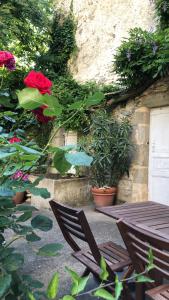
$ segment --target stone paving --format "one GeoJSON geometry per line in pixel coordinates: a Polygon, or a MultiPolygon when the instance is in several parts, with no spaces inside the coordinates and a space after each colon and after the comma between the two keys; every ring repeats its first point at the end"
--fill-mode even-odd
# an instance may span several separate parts
{"type": "MultiPolygon", "coordinates": [[[[45,209],[40,211],[39,213],[44,214],[49,217],[53,219],[53,228],[51,231],[42,233],[42,232],[37,233],[43,238],[40,242],[33,243],[33,250],[31,245],[26,244],[25,241],[21,240],[17,242],[19,250],[24,254],[25,258],[24,273],[30,274],[34,277],[42,281],[46,286],[54,272],[58,271],[60,275],[60,288],[59,295],[61,296],[66,294],[70,291],[71,281],[69,276],[65,270],[65,265],[73,269],[81,275],[84,269],[83,265],[77,262],[71,255],[72,250],[69,246],[65,241],[59,228],[54,218],[53,213],[49,210],[45,209]],[[51,257],[47,258],[35,255],[34,252],[36,248],[38,248],[47,243],[52,243],[55,242],[62,243],[64,246],[63,250],[60,251],[60,255],[56,257],[51,257]]],[[[114,220],[99,213],[94,211],[93,207],[83,207],[92,230],[97,242],[100,243],[105,241],[112,240],[117,243],[123,244],[114,220]]],[[[87,288],[93,287],[94,285],[92,277],[87,288]]],[[[83,296],[79,299],[90,299],[89,295],[83,296]]]]}

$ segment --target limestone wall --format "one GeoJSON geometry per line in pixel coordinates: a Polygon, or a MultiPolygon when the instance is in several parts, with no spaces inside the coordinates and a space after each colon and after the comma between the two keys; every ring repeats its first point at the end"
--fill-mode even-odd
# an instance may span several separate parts
{"type": "Polygon", "coordinates": [[[131,100],[124,106],[119,105],[113,112],[119,118],[126,116],[130,118],[133,129],[133,133],[132,138],[134,147],[133,149],[132,164],[130,170],[130,174],[129,178],[126,176],[120,181],[119,186],[118,199],[129,202],[135,202],[144,201],[148,200],[148,179],[149,157],[149,143],[150,121],[150,114],[151,108],[157,108],[167,106],[169,106],[169,77],[164,79],[160,80],[155,83],[144,92],[141,96],[131,100]]]}
{"type": "Polygon", "coordinates": [[[71,63],[71,69],[76,79],[83,82],[93,80],[100,82],[109,82],[116,76],[112,74],[112,66],[113,56],[122,39],[127,36],[130,28],[139,27],[149,30],[153,30],[155,28],[154,15],[154,10],[153,1],[149,0],[72,0],[57,0],[56,6],[69,11],[71,1],[73,5],[73,10],[77,24],[76,38],[78,49],[77,55],[71,63]]]}

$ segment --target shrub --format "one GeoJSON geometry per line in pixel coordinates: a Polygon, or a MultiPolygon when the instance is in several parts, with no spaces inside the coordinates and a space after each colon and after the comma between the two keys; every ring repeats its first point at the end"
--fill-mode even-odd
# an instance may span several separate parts
{"type": "Polygon", "coordinates": [[[145,84],[145,82],[152,82],[154,79],[165,76],[169,74],[169,29],[153,33],[145,31],[139,28],[135,28],[130,31],[129,38],[124,41],[120,47],[119,47],[115,56],[114,71],[119,75],[119,79],[120,83],[127,87],[131,88],[135,88],[145,84]]]}

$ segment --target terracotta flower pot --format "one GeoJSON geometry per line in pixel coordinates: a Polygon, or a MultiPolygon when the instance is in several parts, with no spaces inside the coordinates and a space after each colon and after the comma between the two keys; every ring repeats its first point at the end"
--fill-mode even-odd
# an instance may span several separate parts
{"type": "Polygon", "coordinates": [[[117,192],[117,187],[105,187],[101,188],[93,187],[92,189],[91,187],[92,196],[93,194],[94,202],[96,207],[109,206],[113,205],[113,201],[117,192]]]}
{"type": "Polygon", "coordinates": [[[26,200],[26,196],[27,192],[17,192],[15,195],[15,197],[14,195],[12,199],[15,204],[21,204],[25,202],[26,200]]]}

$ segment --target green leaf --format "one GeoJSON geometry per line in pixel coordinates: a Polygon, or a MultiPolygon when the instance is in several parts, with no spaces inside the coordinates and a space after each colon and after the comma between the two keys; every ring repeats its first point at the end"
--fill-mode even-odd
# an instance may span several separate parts
{"type": "Polygon", "coordinates": [[[8,97],[4,95],[5,96],[0,96],[0,104],[4,106],[5,107],[9,108],[13,108],[14,106],[15,105],[10,102],[11,99],[8,97]]]}
{"type": "Polygon", "coordinates": [[[100,104],[103,100],[105,97],[103,93],[101,92],[96,92],[96,93],[90,96],[86,99],[85,100],[85,105],[87,108],[91,106],[100,104]]]}
{"type": "Polygon", "coordinates": [[[17,205],[16,210],[19,211],[37,211],[39,210],[35,207],[30,205],[20,204],[22,205],[17,205]]]}
{"type": "Polygon", "coordinates": [[[53,96],[47,95],[48,94],[44,95],[45,99],[45,102],[48,107],[49,108],[44,109],[43,114],[46,116],[60,116],[62,112],[63,108],[63,106],[59,103],[57,98],[53,96]]]}
{"type": "Polygon", "coordinates": [[[122,282],[120,282],[117,275],[116,274],[115,281],[115,299],[118,300],[120,296],[123,289],[123,287],[122,282]]]}
{"type": "Polygon", "coordinates": [[[0,278],[0,297],[2,300],[2,297],[6,294],[10,287],[12,280],[12,279],[11,275],[7,274],[5,275],[1,275],[0,278]]]}
{"type": "Polygon", "coordinates": [[[12,156],[13,156],[18,152],[14,152],[10,153],[11,152],[6,152],[0,151],[0,160],[4,160],[2,159],[12,156]]]}
{"type": "Polygon", "coordinates": [[[65,151],[58,148],[56,150],[55,148],[55,153],[53,161],[55,168],[62,174],[63,174],[68,171],[71,167],[71,164],[66,160],[65,155],[65,151]]]}
{"type": "Polygon", "coordinates": [[[46,291],[48,299],[55,299],[57,295],[58,291],[59,281],[59,277],[58,273],[55,273],[52,278],[47,288],[47,293],[46,291]]]}
{"type": "MultiPolygon", "coordinates": [[[[2,197],[0,194],[0,207],[3,208],[1,207],[6,208],[16,207],[15,206],[15,204],[13,202],[11,197],[9,198],[7,198],[7,196],[2,197]]],[[[10,194],[13,195],[13,192],[10,194]]],[[[1,195],[1,191],[0,193],[1,195]]]]}
{"type": "Polygon", "coordinates": [[[150,278],[146,276],[140,275],[138,273],[137,279],[136,277],[136,282],[145,283],[143,282],[148,282],[152,283],[155,281],[150,278]]]}
{"type": "Polygon", "coordinates": [[[64,246],[58,243],[50,243],[52,244],[48,244],[40,248],[37,254],[37,255],[44,256],[55,256],[59,254],[58,251],[62,249],[63,247],[64,246]]]}
{"type": "Polygon", "coordinates": [[[47,217],[43,215],[39,215],[35,216],[31,221],[31,224],[34,229],[38,229],[45,232],[50,230],[53,226],[53,221],[47,217]]]}
{"type": "Polygon", "coordinates": [[[68,110],[75,110],[73,109],[77,110],[81,109],[84,105],[84,101],[77,101],[69,105],[68,110]]]}
{"type": "Polygon", "coordinates": [[[24,222],[32,217],[32,211],[26,211],[25,213],[20,216],[17,220],[17,222],[24,222]]]}
{"type": "Polygon", "coordinates": [[[65,295],[61,300],[76,300],[73,296],[69,295],[65,295]]]}
{"type": "Polygon", "coordinates": [[[21,91],[18,92],[18,98],[20,106],[26,109],[32,110],[37,108],[44,104],[45,104],[44,101],[43,97],[40,93],[38,89],[34,88],[26,88],[21,91]]]}
{"type": "Polygon", "coordinates": [[[30,242],[35,242],[41,240],[41,238],[33,232],[31,234],[27,234],[26,236],[26,240],[30,242]]]}
{"type": "Polygon", "coordinates": [[[20,145],[17,143],[16,142],[15,147],[16,149],[20,150],[26,152],[24,153],[34,154],[38,155],[38,156],[42,154],[38,151],[29,147],[20,145]]]}
{"type": "Polygon", "coordinates": [[[7,217],[3,216],[0,216],[0,228],[6,227],[10,225],[12,221],[7,217]]]}
{"type": "Polygon", "coordinates": [[[12,254],[6,257],[3,261],[3,265],[5,269],[9,272],[15,271],[20,268],[23,264],[24,263],[24,259],[23,255],[22,255],[18,253],[12,253],[12,254]]]}
{"type": "Polygon", "coordinates": [[[109,274],[107,270],[107,267],[106,262],[104,258],[105,257],[101,257],[100,268],[101,266],[101,271],[100,278],[103,280],[107,280],[109,276],[109,274]]]}
{"type": "Polygon", "coordinates": [[[50,197],[50,194],[46,188],[41,188],[35,187],[31,185],[28,187],[28,188],[31,194],[42,197],[42,198],[47,199],[50,197]]]}
{"type": "Polygon", "coordinates": [[[25,283],[30,287],[33,288],[37,288],[35,289],[39,288],[41,288],[45,285],[43,283],[38,280],[34,279],[29,275],[22,275],[22,278],[25,283]]]}
{"type": "Polygon", "coordinates": [[[89,279],[89,276],[85,276],[87,277],[83,277],[79,279],[78,286],[78,293],[79,293],[84,290],[86,286],[89,279]]]}
{"type": "Polygon", "coordinates": [[[4,186],[0,186],[0,197],[11,197],[15,195],[15,192],[13,191],[11,191],[13,190],[4,186]]]}
{"type": "Polygon", "coordinates": [[[83,291],[88,281],[89,277],[89,276],[84,277],[80,277],[77,273],[69,268],[66,267],[66,269],[70,275],[73,282],[71,290],[71,294],[74,295],[76,295],[82,291],[83,291]]]}
{"type": "Polygon", "coordinates": [[[20,156],[20,159],[23,161],[32,161],[37,159],[37,155],[35,154],[27,154],[20,156]]]}
{"type": "Polygon", "coordinates": [[[115,299],[112,294],[107,291],[108,290],[102,289],[98,289],[94,294],[94,296],[99,297],[106,300],[115,300],[115,299]]]}
{"type": "Polygon", "coordinates": [[[79,281],[80,277],[76,272],[67,267],[65,267],[66,271],[68,272],[71,277],[73,281],[79,281]]]}
{"type": "Polygon", "coordinates": [[[77,166],[90,166],[93,160],[93,158],[85,153],[86,152],[77,152],[75,153],[66,153],[65,156],[66,160],[72,165],[77,166]]]}
{"type": "Polygon", "coordinates": [[[33,292],[28,292],[28,294],[27,295],[29,300],[36,300],[36,299],[32,293],[33,292]]]}
{"type": "Polygon", "coordinates": [[[154,260],[152,248],[150,248],[148,254],[148,266],[146,267],[147,271],[149,271],[153,269],[154,267],[154,263],[153,262],[154,260]]]}

